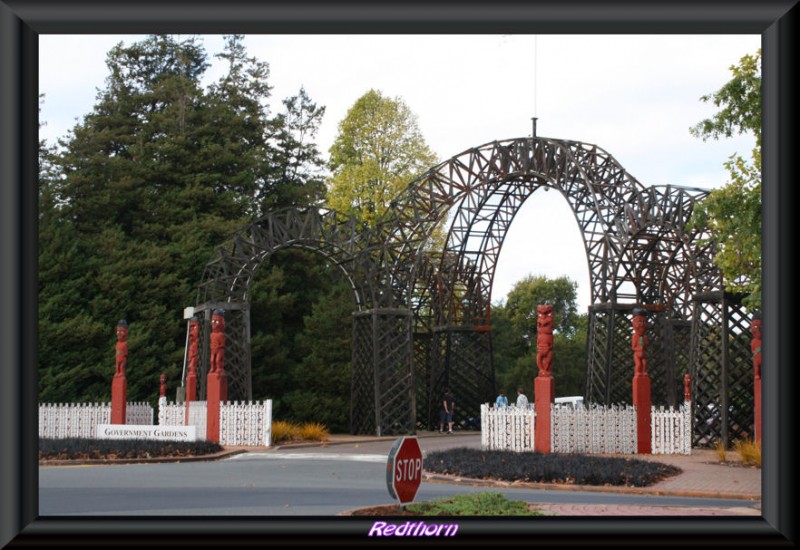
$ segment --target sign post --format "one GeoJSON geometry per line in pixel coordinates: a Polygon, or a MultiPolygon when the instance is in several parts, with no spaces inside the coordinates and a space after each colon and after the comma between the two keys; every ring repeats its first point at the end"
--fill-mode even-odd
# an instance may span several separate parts
{"type": "Polygon", "coordinates": [[[391,496],[399,502],[400,508],[409,503],[413,502],[421,482],[422,474],[422,454],[416,436],[408,436],[396,440],[389,453],[387,463],[387,487],[391,496]]]}

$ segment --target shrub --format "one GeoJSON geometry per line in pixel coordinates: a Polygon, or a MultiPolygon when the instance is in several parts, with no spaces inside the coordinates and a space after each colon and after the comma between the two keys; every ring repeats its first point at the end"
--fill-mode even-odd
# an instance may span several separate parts
{"type": "Polygon", "coordinates": [[[722,441],[718,441],[715,445],[714,448],[720,463],[724,463],[726,460],[726,450],[725,446],[722,441]]]}
{"type": "Polygon", "coordinates": [[[112,459],[198,456],[217,453],[225,450],[219,445],[210,441],[178,442],[143,440],[118,440],[79,438],[48,439],[39,438],[39,460],[112,459]]]}
{"type": "Polygon", "coordinates": [[[587,485],[647,486],[681,472],[679,468],[661,463],[629,458],[603,457],[572,454],[519,453],[511,451],[488,451],[466,448],[458,448],[444,451],[431,452],[425,460],[424,469],[433,472],[482,479],[497,479],[509,481],[556,483],[587,485]]]}
{"type": "Polygon", "coordinates": [[[272,437],[273,443],[278,443],[290,441],[327,441],[329,433],[326,427],[319,423],[311,423],[299,424],[294,422],[280,421],[273,421],[272,426],[272,437]]]}
{"type": "Polygon", "coordinates": [[[272,426],[272,439],[273,443],[279,443],[296,439],[296,436],[300,429],[299,425],[291,422],[283,421],[273,421],[272,426]]]}
{"type": "Polygon", "coordinates": [[[761,467],[761,443],[747,439],[745,440],[737,440],[734,445],[735,450],[739,453],[743,463],[746,464],[752,464],[761,467]]]}
{"type": "Polygon", "coordinates": [[[527,502],[509,499],[499,493],[484,492],[473,494],[462,495],[411,504],[406,507],[407,510],[416,514],[430,516],[538,516],[543,514],[536,510],[530,510],[527,502]]]}
{"type": "Polygon", "coordinates": [[[327,429],[323,424],[317,423],[308,423],[300,426],[299,435],[299,439],[310,441],[325,441],[328,439],[329,433],[327,429]]]}

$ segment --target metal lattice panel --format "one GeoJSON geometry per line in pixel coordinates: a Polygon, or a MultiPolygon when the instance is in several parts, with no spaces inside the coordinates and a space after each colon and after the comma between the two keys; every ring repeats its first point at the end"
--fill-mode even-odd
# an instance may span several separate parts
{"type": "Polygon", "coordinates": [[[374,434],[376,426],[375,389],[375,375],[373,366],[374,352],[373,323],[371,315],[355,314],[353,321],[353,337],[352,360],[350,429],[353,434],[374,434]]]}
{"type": "MultiPolygon", "coordinates": [[[[586,396],[588,402],[606,405],[632,402],[632,379],[634,374],[633,353],[631,346],[632,328],[632,312],[636,305],[602,304],[590,307],[589,319],[586,396]]],[[[671,406],[677,399],[677,393],[682,386],[678,385],[680,371],[675,370],[681,365],[680,356],[674,350],[676,336],[674,326],[678,326],[679,335],[686,336],[686,323],[668,319],[664,311],[652,310],[647,313],[648,321],[647,335],[649,342],[647,350],[647,365],[652,384],[652,404],[658,406],[671,406]]]]}
{"type": "Polygon", "coordinates": [[[407,310],[387,309],[376,309],[355,314],[354,346],[351,427],[353,433],[369,433],[377,436],[414,432],[416,423],[416,412],[412,363],[411,312],[407,310]]]}
{"type": "Polygon", "coordinates": [[[695,319],[691,336],[692,393],[694,424],[693,444],[708,447],[720,442],[727,447],[736,440],[752,436],[753,408],[753,379],[750,346],[751,335],[749,327],[750,321],[741,304],[741,297],[721,292],[696,294],[694,303],[695,319]]]}
{"type": "Polygon", "coordinates": [[[438,426],[441,407],[441,400],[445,387],[448,387],[456,402],[453,420],[456,425],[465,426],[474,425],[474,419],[480,418],[480,405],[493,400],[495,388],[491,348],[491,333],[487,331],[478,331],[456,327],[439,327],[434,330],[431,367],[431,385],[428,416],[428,425],[431,430],[438,426]]]}
{"type": "Polygon", "coordinates": [[[431,369],[433,338],[433,334],[429,332],[414,332],[413,337],[413,347],[414,351],[413,364],[415,385],[417,429],[430,429],[430,412],[431,400],[437,400],[430,389],[436,386],[431,382],[431,369]]]}

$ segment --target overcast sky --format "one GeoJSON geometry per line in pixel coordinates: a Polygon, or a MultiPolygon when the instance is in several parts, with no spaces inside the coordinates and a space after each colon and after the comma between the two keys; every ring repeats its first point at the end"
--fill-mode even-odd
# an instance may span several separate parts
{"type": "MultiPolygon", "coordinates": [[[[760,35],[570,35],[247,35],[245,42],[249,54],[269,63],[272,112],[281,110],[281,101],[304,87],[312,99],[327,110],[316,142],[326,157],[340,122],[354,102],[369,89],[380,90],[384,95],[402,98],[416,115],[427,142],[442,161],[490,141],[530,136],[532,116],[537,116],[538,136],[594,143],[612,155],[628,172],[646,186],[667,184],[714,189],[727,181],[723,165],[732,152],[748,155],[755,142],[750,136],[705,142],[691,136],[688,128],[717,111],[713,105],[702,103],[699,96],[716,91],[731,77],[729,67],[760,47],[760,35]]],[[[527,275],[567,276],[579,284],[578,305],[584,313],[589,304],[588,267],[578,226],[566,200],[558,193],[537,192],[526,202],[510,228],[499,259],[492,298],[494,302],[504,299],[514,283],[527,275]],[[534,228],[549,227],[545,241],[534,228]]],[[[40,92],[46,95],[42,109],[43,135],[51,144],[67,133],[82,116],[90,112],[107,75],[106,54],[117,42],[132,43],[143,36],[101,35],[39,35],[40,92]]],[[[223,48],[222,36],[203,37],[210,60],[223,48]]],[[[214,63],[205,76],[208,83],[217,79],[223,68],[214,63]]]]}

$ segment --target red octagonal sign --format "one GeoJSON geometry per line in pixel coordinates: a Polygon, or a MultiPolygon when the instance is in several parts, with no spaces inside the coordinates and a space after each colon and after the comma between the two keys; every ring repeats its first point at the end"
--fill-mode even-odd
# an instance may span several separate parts
{"type": "Polygon", "coordinates": [[[402,504],[413,502],[421,482],[422,474],[422,454],[416,436],[408,436],[396,440],[389,453],[387,463],[387,485],[390,495],[402,504]]]}

